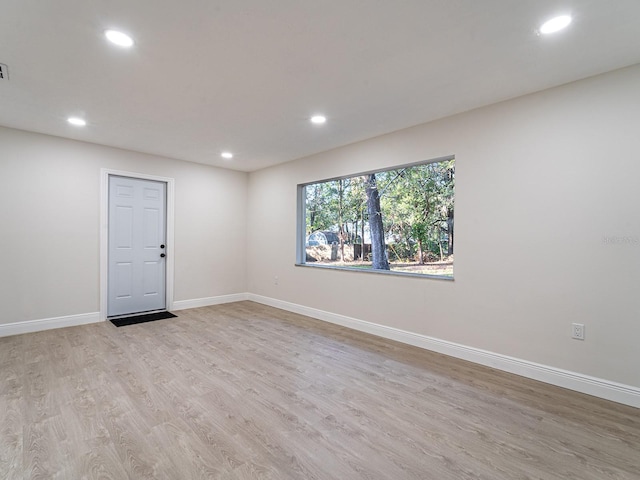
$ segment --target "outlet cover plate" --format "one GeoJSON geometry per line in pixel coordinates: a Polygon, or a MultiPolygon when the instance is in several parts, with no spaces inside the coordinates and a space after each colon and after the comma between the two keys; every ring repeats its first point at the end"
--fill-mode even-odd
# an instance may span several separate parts
{"type": "Polygon", "coordinates": [[[575,339],[580,340],[584,340],[585,336],[585,326],[584,324],[576,323],[572,323],[572,338],[575,339]]]}

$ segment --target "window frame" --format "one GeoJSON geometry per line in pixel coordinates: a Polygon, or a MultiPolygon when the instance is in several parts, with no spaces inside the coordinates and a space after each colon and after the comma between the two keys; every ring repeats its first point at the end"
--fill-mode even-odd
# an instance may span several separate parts
{"type": "MultiPolygon", "coordinates": [[[[382,168],[363,171],[355,173],[327,178],[298,184],[296,190],[296,257],[295,266],[313,268],[354,272],[362,273],[443,280],[450,281],[454,281],[454,275],[440,275],[372,269],[364,269],[347,266],[337,266],[321,264],[310,264],[306,262],[306,187],[314,184],[323,183],[390,171],[448,161],[455,160],[456,156],[453,154],[431,159],[390,166],[382,168]]],[[[455,184],[454,186],[454,200],[455,198],[455,184]]]]}

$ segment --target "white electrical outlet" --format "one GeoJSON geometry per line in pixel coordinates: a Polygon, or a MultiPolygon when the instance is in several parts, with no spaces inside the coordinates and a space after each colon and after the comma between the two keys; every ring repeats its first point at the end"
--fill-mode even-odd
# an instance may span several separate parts
{"type": "Polygon", "coordinates": [[[274,276],[274,285],[278,285],[279,283],[279,278],[278,276],[274,276]]]}
{"type": "Polygon", "coordinates": [[[584,324],[576,323],[572,323],[572,337],[573,339],[584,340],[585,338],[585,326],[584,324]]]}

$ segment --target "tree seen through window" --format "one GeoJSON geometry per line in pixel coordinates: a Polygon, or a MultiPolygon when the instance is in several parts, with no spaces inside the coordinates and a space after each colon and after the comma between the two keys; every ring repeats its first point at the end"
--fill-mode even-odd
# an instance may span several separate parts
{"type": "Polygon", "coordinates": [[[454,249],[454,202],[455,162],[452,157],[445,160],[409,166],[303,185],[305,252],[304,263],[309,264],[452,277],[454,249]]]}

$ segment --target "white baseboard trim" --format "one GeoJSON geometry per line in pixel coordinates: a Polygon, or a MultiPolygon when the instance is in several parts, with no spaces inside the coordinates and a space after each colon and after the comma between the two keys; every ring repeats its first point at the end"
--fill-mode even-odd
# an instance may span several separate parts
{"type": "Polygon", "coordinates": [[[173,302],[173,306],[171,310],[181,310],[221,304],[234,302],[245,301],[249,298],[247,293],[239,293],[237,294],[233,294],[195,299],[176,301],[173,302]]]}
{"type": "Polygon", "coordinates": [[[514,374],[630,406],[640,408],[640,388],[528,361],[435,338],[357,319],[264,296],[249,293],[245,299],[353,329],[465,360],[514,374]]]}
{"type": "MultiPolygon", "coordinates": [[[[10,336],[47,330],[81,325],[100,322],[105,320],[100,318],[100,311],[91,313],[71,315],[51,318],[31,320],[6,324],[0,324],[0,337],[10,336]]],[[[173,306],[172,310],[180,310],[205,306],[243,301],[248,299],[248,293],[235,294],[173,302],[173,306]]]]}
{"type": "Polygon", "coordinates": [[[10,336],[47,330],[95,323],[102,321],[99,312],[91,312],[93,313],[79,314],[43,319],[31,320],[0,325],[0,337],[10,336]]]}

